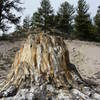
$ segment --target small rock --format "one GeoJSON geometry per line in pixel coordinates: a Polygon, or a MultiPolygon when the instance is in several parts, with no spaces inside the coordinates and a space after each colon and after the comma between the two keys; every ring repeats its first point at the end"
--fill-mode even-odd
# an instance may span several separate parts
{"type": "Polygon", "coordinates": [[[51,85],[47,85],[47,90],[51,91],[49,92],[54,92],[55,90],[55,88],[51,85]]]}
{"type": "Polygon", "coordinates": [[[1,92],[1,97],[8,97],[16,95],[17,90],[15,86],[10,86],[8,89],[1,92]]]}
{"type": "Polygon", "coordinates": [[[72,89],[72,93],[75,97],[79,97],[85,100],[89,100],[89,97],[78,90],[76,89],[72,89]]]}
{"type": "Polygon", "coordinates": [[[95,94],[94,92],[93,97],[95,100],[100,100],[100,95],[96,93],[95,94]]]}

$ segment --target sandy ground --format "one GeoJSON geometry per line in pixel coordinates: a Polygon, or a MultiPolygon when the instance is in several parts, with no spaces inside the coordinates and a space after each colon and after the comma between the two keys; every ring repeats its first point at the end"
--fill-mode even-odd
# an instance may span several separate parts
{"type": "Polygon", "coordinates": [[[73,40],[75,41],[66,41],[66,43],[68,47],[69,50],[71,63],[73,63],[77,68],[82,77],[86,79],[89,79],[97,83],[98,84],[100,84],[100,44],[98,43],[91,43],[93,42],[89,43],[90,42],[77,41],[73,40]]]}
{"type": "Polygon", "coordinates": [[[5,79],[10,69],[14,59],[16,52],[17,51],[18,51],[20,47],[23,43],[22,41],[11,42],[5,41],[0,41],[0,81],[1,83],[3,79],[5,79]]]}
{"type": "Polygon", "coordinates": [[[73,42],[69,42],[67,43],[68,45],[68,50],[69,48],[71,62],[77,66],[77,68],[78,66],[81,72],[84,71],[83,74],[88,77],[91,77],[99,71],[100,71],[100,46],[95,44],[90,43],[90,44],[86,42],[74,41],[73,42]]]}

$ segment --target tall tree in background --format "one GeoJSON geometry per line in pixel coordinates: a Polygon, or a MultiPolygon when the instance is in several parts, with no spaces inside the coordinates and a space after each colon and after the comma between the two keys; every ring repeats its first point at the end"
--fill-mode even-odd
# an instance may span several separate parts
{"type": "Polygon", "coordinates": [[[91,36],[91,30],[92,26],[91,21],[89,13],[88,15],[89,6],[87,5],[85,0],[79,0],[78,3],[77,14],[75,20],[75,33],[76,37],[80,39],[84,39],[88,40],[91,36]]]}
{"type": "Polygon", "coordinates": [[[70,5],[67,1],[63,3],[62,3],[60,8],[59,9],[59,10],[57,14],[58,20],[57,24],[57,28],[61,30],[63,32],[70,33],[72,30],[72,25],[73,19],[74,9],[72,5],[70,5]]]}
{"type": "Polygon", "coordinates": [[[19,12],[22,10],[22,7],[19,7],[19,4],[21,4],[20,0],[0,0],[0,30],[2,31],[6,31],[9,27],[8,28],[8,23],[17,24],[19,22],[20,18],[19,15],[17,18],[17,15],[15,13],[16,11],[19,12]]]}
{"type": "Polygon", "coordinates": [[[15,32],[12,33],[12,35],[19,38],[22,37],[26,37],[27,36],[29,31],[30,31],[31,27],[31,20],[29,16],[26,16],[23,20],[23,24],[21,25],[17,25],[15,28],[15,32]]]}
{"type": "Polygon", "coordinates": [[[23,30],[24,32],[28,32],[28,31],[30,28],[31,24],[31,20],[29,16],[26,16],[23,21],[23,30]]]}
{"type": "Polygon", "coordinates": [[[37,12],[33,13],[33,14],[31,22],[31,25],[32,29],[38,28],[39,27],[43,27],[43,22],[41,18],[41,15],[37,12]]]}
{"type": "Polygon", "coordinates": [[[94,19],[95,24],[97,33],[100,34],[100,6],[98,6],[97,14],[96,15],[94,19]]]}
{"type": "Polygon", "coordinates": [[[53,9],[50,4],[50,1],[48,0],[42,0],[41,5],[41,7],[37,9],[39,10],[37,12],[33,14],[32,21],[32,23],[34,27],[38,27],[42,28],[42,31],[43,29],[45,33],[47,29],[48,31],[48,27],[49,29],[52,25],[53,21],[52,22],[53,16],[53,9]]]}

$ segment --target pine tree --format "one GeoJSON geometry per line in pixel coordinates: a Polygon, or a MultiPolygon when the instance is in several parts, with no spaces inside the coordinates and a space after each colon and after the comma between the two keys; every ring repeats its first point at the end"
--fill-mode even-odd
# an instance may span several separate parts
{"type": "Polygon", "coordinates": [[[62,3],[60,8],[59,9],[58,14],[57,12],[58,19],[57,28],[61,30],[63,32],[70,33],[72,30],[72,26],[73,18],[74,10],[73,5],[70,5],[67,1],[63,3],[62,3]]]}
{"type": "Polygon", "coordinates": [[[23,8],[18,6],[21,4],[20,0],[0,0],[0,30],[5,31],[9,28],[8,25],[8,23],[17,24],[19,22],[20,18],[20,16],[17,16],[14,12],[13,14],[14,10],[18,12],[20,12],[22,9],[23,8]],[[13,13],[12,11],[13,9],[13,13]]]}
{"type": "Polygon", "coordinates": [[[26,16],[23,20],[23,25],[18,25],[15,27],[15,31],[12,35],[17,38],[27,37],[26,36],[28,35],[28,31],[30,31],[31,27],[31,20],[29,16],[26,16]]]}
{"type": "Polygon", "coordinates": [[[35,12],[32,17],[31,25],[33,29],[36,28],[44,26],[43,25],[42,22],[43,24],[43,22],[40,16],[42,16],[37,12],[35,12]]]}
{"type": "Polygon", "coordinates": [[[29,30],[31,25],[31,21],[29,16],[26,16],[23,21],[23,30],[24,32],[28,32],[28,30],[29,30]]]}
{"type": "Polygon", "coordinates": [[[18,38],[22,37],[23,33],[23,27],[21,25],[17,25],[15,28],[15,31],[12,33],[11,33],[13,37],[18,38]]]}
{"type": "Polygon", "coordinates": [[[75,20],[75,36],[80,39],[86,39],[87,40],[91,38],[91,33],[92,25],[91,21],[89,13],[88,15],[89,6],[87,5],[85,0],[79,0],[78,3],[77,14],[75,20]]]}
{"type": "Polygon", "coordinates": [[[95,15],[94,20],[96,28],[97,33],[99,33],[100,35],[100,6],[98,6],[98,8],[96,16],[95,15]]]}
{"type": "Polygon", "coordinates": [[[53,14],[53,9],[50,4],[50,1],[48,0],[42,0],[41,5],[41,7],[37,9],[39,10],[33,14],[32,21],[32,26],[37,27],[43,28],[41,29],[44,30],[45,33],[52,25],[53,21],[52,22],[53,14]]]}

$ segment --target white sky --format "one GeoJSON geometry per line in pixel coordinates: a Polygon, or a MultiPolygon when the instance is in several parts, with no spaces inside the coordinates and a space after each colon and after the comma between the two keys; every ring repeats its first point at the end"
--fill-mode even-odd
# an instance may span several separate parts
{"type": "MultiPolygon", "coordinates": [[[[37,9],[40,5],[40,1],[42,0],[21,0],[23,4],[23,8],[24,6],[26,8],[21,15],[22,16],[22,20],[25,16],[28,16],[26,15],[32,16],[32,15],[37,9]]],[[[100,0],[86,0],[87,4],[88,2],[89,8],[90,6],[89,13],[90,13],[92,18],[95,16],[97,9],[100,4],[100,0]]],[[[71,4],[74,5],[75,8],[77,5],[77,1],[79,0],[50,0],[52,6],[55,11],[57,11],[59,7],[62,2],[67,1],[71,4]]],[[[9,31],[11,31],[15,28],[13,28],[9,31]]]]}
{"type": "MultiPolygon", "coordinates": [[[[23,17],[28,15],[32,15],[33,13],[34,12],[35,12],[40,5],[40,1],[42,0],[23,0],[21,1],[25,4],[23,5],[26,9],[23,13],[23,17]]],[[[90,8],[89,12],[92,14],[92,17],[95,16],[97,9],[97,8],[100,4],[100,0],[86,0],[86,1],[88,4],[90,8]]],[[[69,3],[74,5],[75,8],[77,4],[77,1],[79,0],[50,0],[51,2],[51,4],[55,11],[57,11],[61,3],[65,1],[68,1],[69,3]]]]}

